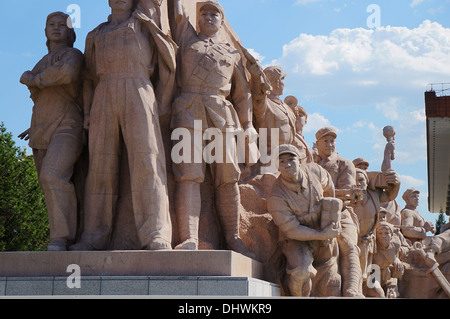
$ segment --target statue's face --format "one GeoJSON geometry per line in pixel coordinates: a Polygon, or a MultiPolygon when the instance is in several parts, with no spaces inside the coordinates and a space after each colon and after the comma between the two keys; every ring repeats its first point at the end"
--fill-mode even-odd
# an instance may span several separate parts
{"type": "Polygon", "coordinates": [[[367,181],[363,173],[358,172],[356,176],[356,184],[359,188],[363,189],[367,189],[368,186],[367,181]]]}
{"type": "Polygon", "coordinates": [[[275,81],[275,83],[272,83],[273,89],[273,93],[278,96],[279,96],[283,95],[285,86],[285,78],[284,76],[275,81]]]}
{"type": "Polygon", "coordinates": [[[132,10],[133,6],[133,0],[109,0],[109,5],[112,10],[119,12],[128,12],[132,10]]]}
{"type": "Polygon", "coordinates": [[[200,13],[199,20],[199,24],[200,32],[201,34],[210,35],[210,36],[215,34],[219,31],[222,26],[223,21],[222,16],[219,11],[213,8],[204,8],[200,13]]]}
{"type": "Polygon", "coordinates": [[[69,28],[67,25],[67,21],[64,17],[60,16],[52,16],[47,22],[45,31],[47,38],[50,42],[55,42],[59,43],[66,42],[69,35],[69,28]]]}
{"type": "Polygon", "coordinates": [[[420,193],[413,193],[407,198],[407,202],[406,203],[411,206],[415,207],[419,206],[420,193]]]}
{"type": "Polygon", "coordinates": [[[305,115],[301,114],[302,115],[297,116],[295,125],[297,130],[303,130],[304,127],[307,123],[307,117],[305,115]]]}
{"type": "Polygon", "coordinates": [[[292,154],[282,154],[279,158],[279,169],[280,173],[283,177],[284,178],[290,181],[296,181],[299,175],[300,167],[300,161],[298,157],[292,154]]]}
{"type": "Polygon", "coordinates": [[[327,157],[332,155],[336,150],[336,137],[332,135],[327,135],[323,137],[316,143],[316,144],[318,148],[319,154],[322,157],[327,157]]]}
{"type": "Polygon", "coordinates": [[[392,238],[392,234],[390,230],[386,227],[383,227],[377,231],[376,234],[377,241],[379,245],[383,248],[387,248],[388,247],[390,243],[392,238]]]}

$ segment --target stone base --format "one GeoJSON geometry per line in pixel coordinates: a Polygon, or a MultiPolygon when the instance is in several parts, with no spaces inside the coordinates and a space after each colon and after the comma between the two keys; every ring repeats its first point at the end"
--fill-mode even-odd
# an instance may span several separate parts
{"type": "Polygon", "coordinates": [[[0,296],[33,296],[94,295],[100,296],[113,295],[158,296],[241,296],[263,297],[280,296],[279,286],[264,281],[263,264],[231,251],[103,251],[101,252],[22,252],[0,253],[0,296]],[[71,288],[79,280],[80,288],[71,288]],[[79,277],[75,277],[78,273],[74,272],[75,267],[79,270],[79,277]]]}
{"type": "Polygon", "coordinates": [[[67,277],[0,277],[0,296],[125,296],[151,296],[156,297],[203,296],[268,297],[280,296],[280,290],[278,286],[258,279],[239,277],[169,277],[165,276],[161,277],[151,276],[147,277],[107,276],[90,276],[81,278],[79,287],[72,287],[73,281],[67,277]]]}

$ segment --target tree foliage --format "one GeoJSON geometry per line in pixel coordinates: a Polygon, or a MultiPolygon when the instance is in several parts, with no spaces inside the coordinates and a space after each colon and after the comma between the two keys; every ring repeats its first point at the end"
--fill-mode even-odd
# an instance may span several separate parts
{"type": "Polygon", "coordinates": [[[439,235],[440,233],[441,227],[446,224],[445,214],[444,213],[443,209],[441,209],[440,212],[438,219],[436,221],[436,226],[435,224],[436,231],[436,235],[439,235]]]}
{"type": "Polygon", "coordinates": [[[3,123],[0,123],[0,251],[36,251],[45,250],[48,243],[49,233],[48,216],[46,208],[44,196],[39,185],[33,157],[26,154],[26,150],[16,146],[11,133],[8,133],[3,123]]]}

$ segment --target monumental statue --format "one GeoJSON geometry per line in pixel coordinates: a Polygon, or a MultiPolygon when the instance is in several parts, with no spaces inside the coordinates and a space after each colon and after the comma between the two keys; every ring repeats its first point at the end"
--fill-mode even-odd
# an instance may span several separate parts
{"type": "MultiPolygon", "coordinates": [[[[331,175],[336,191],[336,195],[340,197],[348,204],[348,196],[352,197],[358,194],[356,183],[356,171],[353,163],[349,160],[343,158],[336,152],[336,145],[337,131],[332,127],[325,127],[317,131],[316,136],[316,143],[318,150],[317,163],[327,170],[331,175]]],[[[353,211],[352,207],[345,205],[343,210],[341,219],[342,231],[338,238],[340,253],[343,288],[343,296],[350,297],[362,296],[362,273],[359,259],[358,236],[358,222],[356,214],[353,211]]]]}
{"type": "Polygon", "coordinates": [[[412,243],[423,240],[428,232],[435,233],[434,225],[430,222],[424,220],[417,210],[417,208],[419,205],[419,201],[420,191],[413,188],[410,188],[405,191],[402,197],[406,204],[405,208],[401,211],[402,221],[402,225],[403,227],[402,232],[406,238],[412,243]]]}
{"type": "Polygon", "coordinates": [[[294,96],[287,96],[283,102],[290,107],[294,113],[296,118],[295,123],[295,128],[296,132],[293,144],[302,152],[306,152],[307,156],[306,160],[309,162],[314,162],[314,157],[313,152],[310,146],[306,140],[303,134],[304,127],[307,125],[308,117],[308,113],[305,108],[298,104],[299,103],[298,99],[294,96]]]}
{"type": "Polygon", "coordinates": [[[83,64],[83,54],[73,47],[76,37],[74,30],[69,23],[69,16],[61,12],[56,12],[49,15],[46,22],[45,32],[47,39],[48,54],[41,59],[32,71],[26,71],[19,81],[29,88],[34,105],[30,129],[18,136],[29,140],[29,145],[32,150],[40,185],[44,193],[48,212],[50,228],[50,243],[48,247],[48,251],[63,251],[76,240],[78,226],[77,221],[80,201],[78,201],[73,178],[75,165],[83,151],[84,141],[82,103],[80,103],[81,81],[81,72],[83,64]]]}
{"type": "Polygon", "coordinates": [[[375,229],[379,220],[378,220],[382,203],[391,201],[397,197],[400,187],[400,179],[397,173],[391,171],[384,176],[389,186],[387,189],[368,189],[369,181],[366,171],[356,168],[356,181],[358,188],[362,189],[362,193],[361,200],[351,204],[355,213],[358,217],[359,231],[358,247],[360,248],[360,258],[363,278],[367,278],[370,261],[375,250],[376,244],[375,242],[376,238],[375,229]]]}
{"type": "Polygon", "coordinates": [[[374,287],[366,289],[369,290],[373,290],[372,293],[368,293],[368,296],[394,298],[400,297],[398,290],[398,280],[402,278],[405,268],[405,266],[401,259],[404,255],[408,254],[409,249],[402,246],[400,239],[395,234],[393,225],[385,221],[382,221],[377,224],[375,233],[376,237],[376,249],[373,256],[373,264],[378,265],[381,271],[379,284],[374,287]]]}
{"type": "Polygon", "coordinates": [[[420,293],[419,284],[426,283],[428,297],[450,297],[450,289],[446,277],[450,271],[450,225],[442,227],[442,233],[431,238],[426,234],[435,232],[433,224],[424,220],[418,212],[419,191],[411,187],[402,195],[406,205],[402,212],[396,201],[400,187],[400,176],[391,168],[395,155],[395,130],[393,126],[384,126],[383,133],[387,142],[380,171],[369,172],[369,161],[361,157],[352,162],[340,156],[336,149],[337,129],[326,126],[317,131],[312,148],[302,134],[309,115],[292,94],[283,100],[286,74],[281,66],[263,66],[245,48],[227,21],[223,6],[217,0],[108,0],[111,16],[87,35],[84,54],[74,48],[75,32],[66,13],[54,12],[47,17],[45,30],[48,52],[32,70],[23,73],[19,81],[28,87],[34,104],[30,128],[18,136],[29,141],[48,211],[50,230],[49,251],[148,250],[137,254],[160,255],[155,250],[167,250],[169,255],[195,255],[198,249],[229,249],[260,262],[270,274],[270,281],[281,286],[284,295],[303,297],[408,297],[411,292],[420,293]],[[271,156],[270,170],[266,162],[249,160],[265,151],[271,156]],[[205,243],[202,231],[220,239],[220,244],[205,243]],[[372,281],[374,268],[379,270],[377,279],[372,281]]]}
{"type": "Polygon", "coordinates": [[[175,42],[179,45],[177,76],[178,93],[172,105],[171,129],[189,129],[193,152],[192,157],[173,165],[173,170],[176,182],[175,206],[180,242],[175,249],[198,250],[198,233],[201,208],[201,184],[205,179],[205,170],[207,166],[202,154],[205,144],[205,140],[196,141],[195,137],[210,128],[216,129],[216,138],[223,140],[222,157],[215,160],[208,165],[212,175],[215,192],[215,206],[228,248],[248,256],[252,256],[241,240],[239,232],[240,215],[239,210],[240,197],[238,184],[241,172],[238,163],[236,143],[232,135],[241,132],[248,132],[249,136],[257,134],[253,127],[251,91],[240,52],[223,36],[222,30],[226,15],[221,5],[216,1],[199,2],[198,18],[199,34],[184,14],[179,20],[173,33],[175,42]]]}
{"type": "Polygon", "coordinates": [[[279,165],[280,175],[274,185],[268,201],[268,209],[280,231],[279,242],[286,261],[287,288],[291,295],[301,297],[310,297],[341,296],[341,277],[338,272],[338,260],[339,250],[336,238],[341,234],[340,217],[342,206],[341,200],[334,198],[334,186],[330,174],[324,169],[315,163],[306,163],[306,153],[301,153],[294,145],[280,145],[279,150],[279,165]]]}
{"type": "Polygon", "coordinates": [[[111,14],[107,22],[100,25],[87,35],[85,51],[86,67],[84,74],[84,102],[85,126],[89,131],[89,169],[85,189],[85,208],[84,231],[80,242],[72,246],[71,250],[103,250],[108,248],[113,226],[115,211],[119,197],[120,170],[125,168],[130,176],[133,215],[141,248],[150,250],[171,249],[171,226],[166,175],[166,162],[159,121],[159,113],[164,106],[157,103],[162,101],[155,94],[162,85],[171,85],[167,81],[160,83],[151,81],[157,69],[161,69],[163,62],[169,69],[175,70],[175,52],[176,48],[158,26],[157,13],[148,10],[146,12],[137,7],[138,2],[133,0],[110,0],[109,4],[111,8],[111,14]],[[121,167],[121,156],[127,156],[128,165],[121,167]]]}

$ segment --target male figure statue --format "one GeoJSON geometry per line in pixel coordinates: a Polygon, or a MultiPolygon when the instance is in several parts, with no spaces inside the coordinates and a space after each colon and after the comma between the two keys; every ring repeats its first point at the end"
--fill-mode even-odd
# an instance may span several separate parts
{"type": "Polygon", "coordinates": [[[286,259],[287,286],[291,295],[305,297],[314,296],[318,297],[341,296],[340,277],[338,270],[338,248],[336,238],[340,233],[339,219],[342,202],[334,197],[334,186],[329,173],[317,164],[306,162],[306,153],[301,153],[294,145],[280,145],[279,150],[279,167],[280,175],[274,184],[267,206],[276,224],[279,228],[279,241],[280,247],[286,259]]]}
{"type": "Polygon", "coordinates": [[[296,117],[295,128],[296,132],[293,144],[301,151],[299,152],[305,152],[307,156],[306,160],[309,162],[314,162],[314,157],[313,152],[311,148],[305,139],[303,134],[303,130],[306,124],[307,124],[308,114],[305,108],[298,104],[298,99],[293,96],[287,96],[284,101],[290,107],[294,113],[296,117]]]}
{"type": "Polygon", "coordinates": [[[378,188],[374,189],[369,189],[369,179],[365,170],[356,168],[356,184],[362,191],[362,196],[361,200],[351,205],[358,218],[359,224],[359,233],[358,246],[361,250],[360,255],[361,266],[363,273],[363,278],[367,278],[367,273],[368,267],[371,263],[371,257],[375,250],[375,226],[377,225],[381,204],[395,199],[398,194],[400,186],[400,178],[398,174],[392,170],[391,170],[383,175],[389,187],[385,189],[378,188]]]}
{"type": "Polygon", "coordinates": [[[215,191],[215,206],[228,248],[248,256],[253,257],[240,238],[239,231],[240,214],[239,210],[240,198],[238,183],[241,174],[238,163],[236,140],[229,134],[236,134],[243,131],[254,132],[249,135],[256,135],[252,122],[252,101],[250,89],[240,53],[227,41],[222,36],[221,32],[225,17],[223,7],[216,1],[199,2],[198,23],[200,30],[198,34],[185,15],[181,16],[173,32],[175,41],[179,46],[177,78],[179,89],[179,93],[173,104],[171,125],[172,129],[180,128],[189,130],[192,139],[190,145],[195,149],[189,162],[174,163],[173,168],[176,183],[175,207],[179,229],[180,243],[175,249],[197,250],[198,246],[199,219],[202,201],[200,187],[205,179],[206,163],[202,155],[196,148],[205,147],[204,139],[199,143],[193,139],[199,132],[201,137],[208,128],[215,128],[218,133],[216,138],[223,139],[222,157],[209,164],[212,174],[215,191]],[[202,124],[196,133],[195,120],[202,124]],[[194,152],[199,152],[201,159],[196,161],[194,152]]]}
{"type": "MultiPolygon", "coordinates": [[[[341,269],[343,284],[343,295],[346,297],[362,297],[362,273],[359,259],[358,236],[358,220],[351,207],[346,206],[342,212],[342,216],[341,220],[342,230],[341,234],[338,238],[341,262],[341,269]]],[[[356,171],[353,163],[349,160],[340,157],[336,150],[336,143],[337,133],[335,129],[331,127],[326,127],[319,130],[316,134],[318,152],[317,159],[318,163],[330,173],[337,192],[341,190],[346,192],[356,188],[356,171]]]]}
{"type": "MultiPolygon", "coordinates": [[[[285,79],[286,75],[280,66],[270,66],[265,69],[264,72],[272,87],[269,95],[254,95],[254,113],[258,130],[267,129],[267,149],[269,153],[280,145],[287,144],[293,144],[296,133],[296,116],[289,106],[280,98],[283,94],[285,85],[285,79]],[[272,141],[276,144],[272,146],[271,128],[278,128],[278,140],[272,141]]],[[[263,90],[254,88],[253,92],[260,92],[263,90]]],[[[258,80],[256,83],[260,83],[258,80]]]]}
{"type": "MultiPolygon", "coordinates": [[[[161,70],[164,66],[159,58],[164,55],[164,61],[170,61],[170,48],[172,44],[162,33],[157,24],[157,17],[152,17],[149,12],[136,11],[138,0],[109,0],[111,15],[109,21],[102,24],[88,34],[86,41],[86,76],[84,89],[85,103],[85,125],[89,130],[89,147],[90,165],[86,184],[85,229],[80,242],[72,247],[73,250],[107,250],[112,232],[115,212],[119,196],[119,178],[124,147],[126,148],[128,167],[125,167],[130,178],[133,214],[140,245],[139,249],[157,250],[162,249],[171,249],[172,229],[170,217],[167,188],[165,156],[159,121],[160,98],[155,95],[155,85],[151,80],[157,67],[161,70]]],[[[159,6],[156,2],[148,2],[154,6],[159,6]]]]}
{"type": "Polygon", "coordinates": [[[422,242],[423,239],[425,239],[427,232],[435,233],[435,228],[432,222],[426,222],[417,210],[419,203],[420,191],[413,188],[410,188],[405,191],[402,197],[406,204],[405,208],[401,211],[402,221],[402,232],[406,239],[408,239],[412,244],[417,241],[422,242]]]}
{"type": "Polygon", "coordinates": [[[61,12],[56,12],[48,15],[45,31],[49,53],[30,71],[25,72],[19,81],[29,87],[34,105],[30,129],[23,133],[19,137],[29,139],[29,145],[32,149],[40,184],[44,193],[49,216],[50,232],[50,243],[48,247],[48,251],[63,251],[76,239],[77,223],[77,199],[74,185],[71,180],[74,172],[74,167],[82,152],[84,143],[83,132],[83,113],[79,102],[80,92],[80,76],[83,63],[83,56],[81,52],[73,47],[76,38],[73,28],[67,24],[70,20],[68,15],[61,12]]]}
{"type": "Polygon", "coordinates": [[[367,289],[370,296],[382,298],[398,298],[399,296],[397,284],[398,280],[402,278],[405,268],[401,258],[407,254],[408,254],[408,249],[402,246],[400,239],[395,234],[393,225],[384,221],[380,221],[376,227],[376,236],[377,250],[373,257],[373,264],[380,266],[380,286],[371,289],[367,289]]]}

